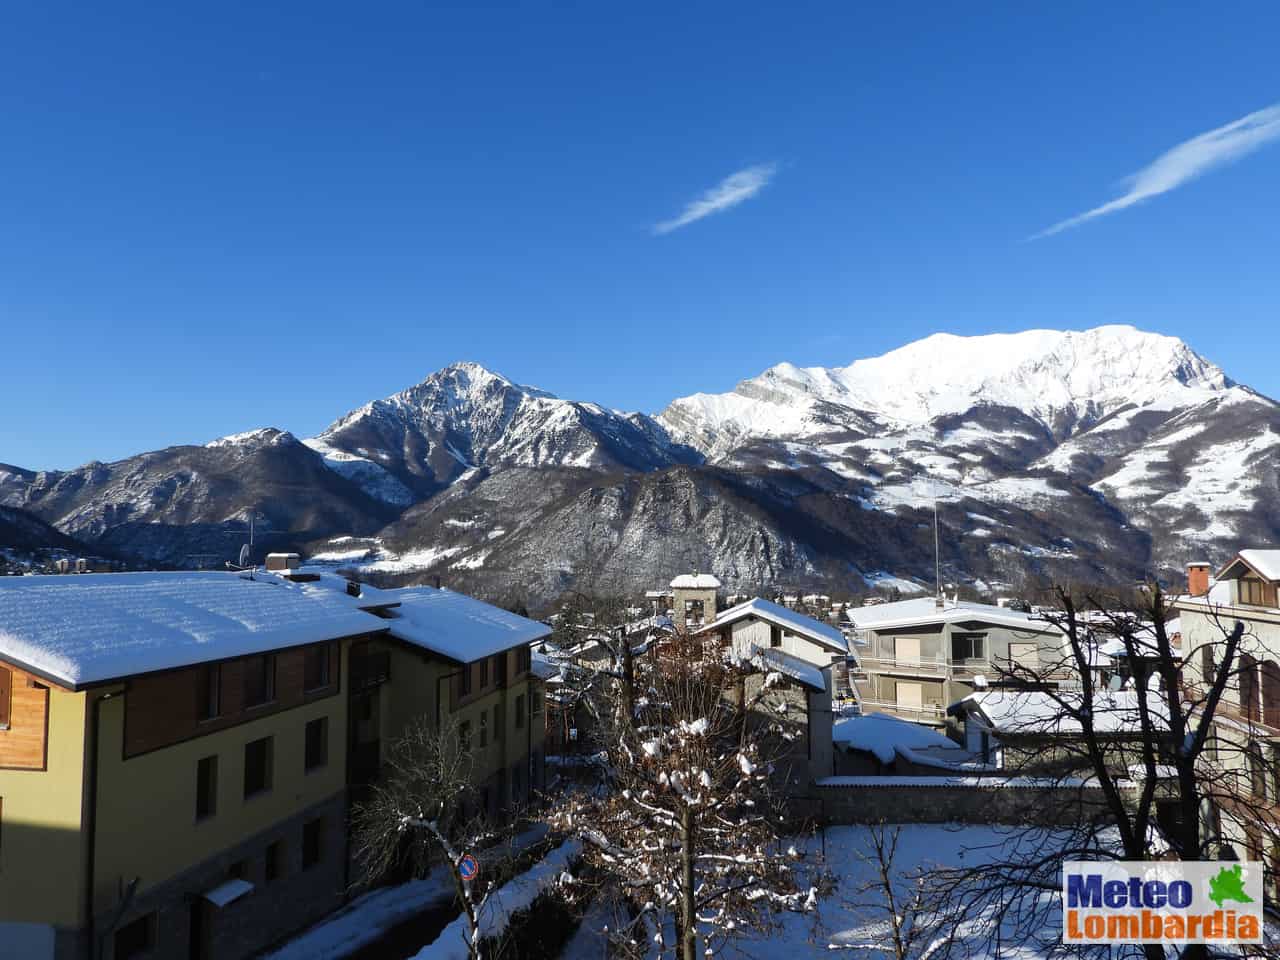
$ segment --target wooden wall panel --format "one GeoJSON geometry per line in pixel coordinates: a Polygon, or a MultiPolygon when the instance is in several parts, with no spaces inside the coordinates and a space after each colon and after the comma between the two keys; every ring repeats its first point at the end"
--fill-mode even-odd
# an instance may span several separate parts
{"type": "Polygon", "coordinates": [[[42,770],[46,768],[49,698],[49,690],[39,679],[16,668],[9,668],[12,672],[12,691],[10,723],[8,730],[0,730],[0,768],[42,770]]]}
{"type": "Polygon", "coordinates": [[[133,756],[337,694],[339,690],[340,644],[332,641],[329,645],[330,684],[313,691],[304,691],[305,648],[294,648],[276,652],[275,698],[268,703],[253,707],[245,707],[246,665],[253,657],[222,661],[218,666],[221,672],[220,714],[210,721],[198,719],[199,687],[204,676],[202,667],[185,668],[136,678],[130,681],[125,699],[124,753],[126,757],[133,756]]]}

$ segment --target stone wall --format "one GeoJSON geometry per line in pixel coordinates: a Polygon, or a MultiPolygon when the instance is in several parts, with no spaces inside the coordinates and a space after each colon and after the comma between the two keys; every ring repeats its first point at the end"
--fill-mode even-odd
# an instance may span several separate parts
{"type": "Polygon", "coordinates": [[[1103,798],[1098,790],[1060,786],[972,786],[949,783],[952,778],[919,778],[920,783],[910,783],[903,777],[844,777],[842,785],[817,785],[814,791],[815,815],[828,824],[851,824],[880,822],[915,823],[1027,824],[1049,826],[1078,822],[1080,817],[1101,811],[1103,798]]]}

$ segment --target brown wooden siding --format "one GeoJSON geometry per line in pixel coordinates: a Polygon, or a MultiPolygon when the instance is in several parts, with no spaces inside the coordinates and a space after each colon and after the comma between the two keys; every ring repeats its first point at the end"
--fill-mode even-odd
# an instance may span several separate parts
{"type": "Polygon", "coordinates": [[[451,701],[450,709],[454,710],[498,689],[508,687],[528,677],[528,670],[518,670],[519,662],[518,653],[521,647],[514,647],[495,655],[487,658],[487,683],[481,686],[480,681],[482,674],[480,660],[459,666],[449,681],[451,701]],[[465,671],[470,673],[471,683],[471,691],[464,696],[462,690],[462,675],[465,671]],[[495,662],[500,658],[505,662],[505,670],[495,662]]]}
{"type": "Polygon", "coordinates": [[[222,661],[217,665],[221,672],[219,715],[213,719],[201,720],[198,715],[201,700],[200,689],[205,676],[204,665],[138,677],[130,680],[125,699],[124,756],[130,757],[337,694],[340,686],[340,644],[331,641],[328,646],[330,684],[313,691],[304,691],[305,646],[275,652],[275,698],[267,703],[251,707],[245,705],[247,664],[258,658],[248,657],[222,661]]]}
{"type": "Polygon", "coordinates": [[[49,697],[49,690],[42,680],[17,668],[4,664],[3,668],[11,671],[10,715],[8,729],[0,729],[0,768],[42,770],[46,768],[49,697]]]}

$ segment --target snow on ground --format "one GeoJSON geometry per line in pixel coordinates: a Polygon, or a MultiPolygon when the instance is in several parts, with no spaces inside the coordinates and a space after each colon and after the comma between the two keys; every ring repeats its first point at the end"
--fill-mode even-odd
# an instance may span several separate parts
{"type": "Polygon", "coordinates": [[[382,466],[368,459],[331,446],[319,437],[301,441],[320,456],[328,468],[353,482],[371,496],[396,506],[407,506],[415,501],[415,496],[403,483],[382,466]]]}
{"type": "MultiPolygon", "coordinates": [[[[503,934],[515,914],[530,907],[541,894],[560,885],[581,850],[579,841],[567,841],[528,871],[517,876],[487,897],[480,912],[480,929],[483,937],[494,937],[503,934]]],[[[436,940],[419,951],[411,960],[468,960],[469,954],[467,943],[469,935],[468,924],[465,915],[461,915],[445,929],[436,940]]]]}
{"type": "MultiPolygon", "coordinates": [[[[832,895],[820,900],[815,914],[783,914],[780,929],[772,932],[763,941],[744,944],[742,953],[758,960],[794,960],[798,957],[823,955],[832,950],[851,950],[858,958],[875,959],[893,957],[888,916],[879,905],[876,890],[861,895],[858,889],[877,880],[877,868],[866,826],[829,827],[826,833],[826,861],[822,861],[822,840],[820,836],[797,838],[791,842],[804,853],[804,863],[827,867],[836,875],[832,895]]],[[[941,825],[902,825],[892,871],[898,895],[907,902],[913,889],[912,874],[934,867],[979,864],[999,859],[999,846],[1017,835],[1008,827],[941,825]]],[[[976,919],[950,932],[960,956],[987,957],[995,955],[992,932],[976,919]]],[[[1009,922],[1001,942],[1001,956],[1029,960],[1049,955],[1047,947],[1014,935],[1009,922]]],[[[1060,912],[1053,906],[1039,935],[1050,942],[1061,941],[1060,912]]]]}
{"type": "Polygon", "coordinates": [[[384,554],[378,559],[355,565],[362,571],[381,573],[407,573],[426,570],[463,551],[463,547],[428,547],[407,551],[400,555],[384,554]]]}
{"type": "MultiPolygon", "coordinates": [[[[456,896],[452,876],[438,868],[427,877],[394,886],[375,889],[361,896],[275,951],[264,955],[262,960],[338,960],[372,943],[389,930],[420,912],[447,905],[456,896]]],[[[502,853],[522,853],[543,840],[547,833],[546,825],[539,825],[518,835],[510,848],[502,848],[502,853]]],[[[488,859],[483,852],[480,857],[482,864],[488,859]]]]}
{"type": "Polygon", "coordinates": [[[478,569],[483,567],[491,551],[486,550],[482,550],[461,559],[451,564],[451,569],[478,569]]]}
{"type": "Polygon", "coordinates": [[[861,575],[863,580],[869,588],[895,588],[904,593],[917,593],[926,592],[927,588],[912,581],[897,577],[887,571],[875,571],[861,575]]]}

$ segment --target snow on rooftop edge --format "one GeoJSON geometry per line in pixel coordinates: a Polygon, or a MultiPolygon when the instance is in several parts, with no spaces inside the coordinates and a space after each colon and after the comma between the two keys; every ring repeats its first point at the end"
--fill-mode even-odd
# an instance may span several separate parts
{"type": "Polygon", "coordinates": [[[776,623],[800,635],[843,652],[848,652],[848,645],[842,633],[835,627],[762,598],[753,598],[718,614],[714,620],[701,629],[705,631],[730,624],[749,615],[776,623]]]}
{"type": "Polygon", "coordinates": [[[211,572],[130,573],[0,578],[0,655],[60,682],[75,686],[384,630],[385,622],[354,607],[334,591],[263,575],[254,579],[235,573],[211,572]]]}
{"type": "Polygon", "coordinates": [[[399,599],[400,606],[389,611],[390,618],[379,622],[389,627],[392,636],[461,663],[468,663],[548,636],[554,631],[545,624],[512,613],[461,593],[424,586],[385,591],[399,599]]]}

